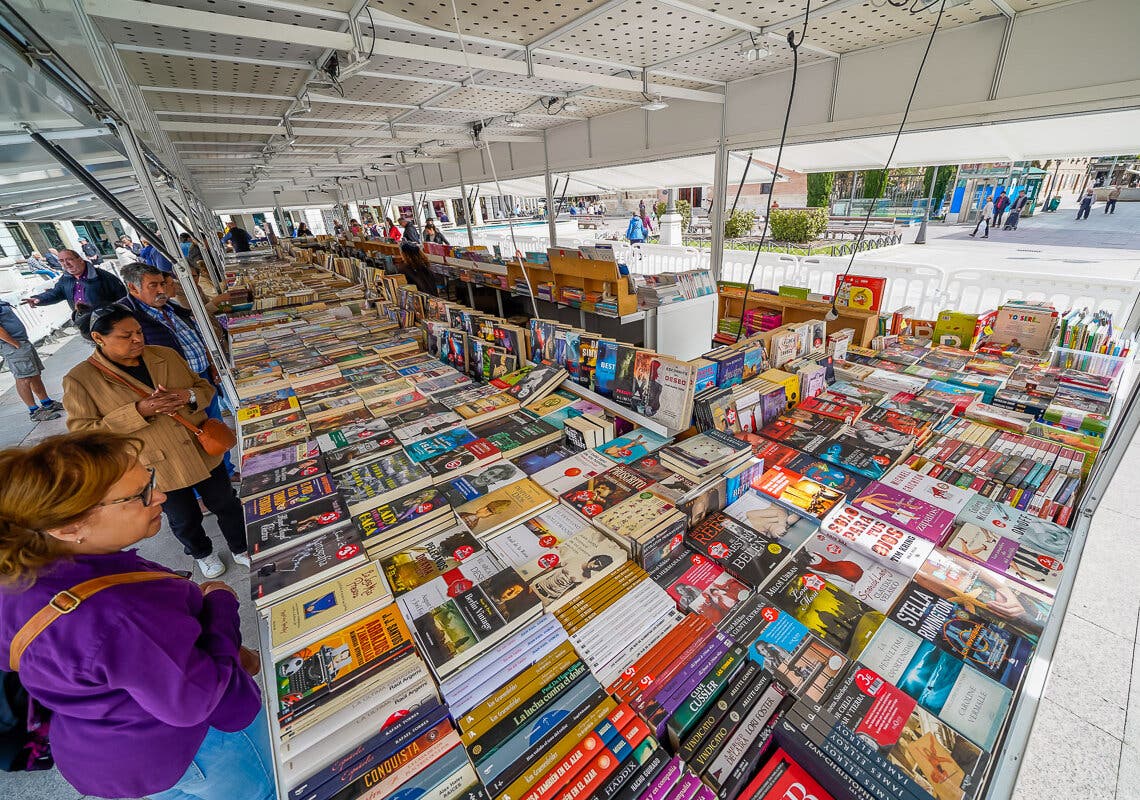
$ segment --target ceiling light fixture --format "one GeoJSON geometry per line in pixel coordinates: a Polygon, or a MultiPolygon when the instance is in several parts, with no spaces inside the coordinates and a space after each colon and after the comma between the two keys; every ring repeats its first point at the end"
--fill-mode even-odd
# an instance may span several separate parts
{"type": "Polygon", "coordinates": [[[767,48],[757,42],[754,36],[750,34],[750,42],[743,44],[740,50],[741,55],[745,57],[747,61],[754,62],[767,57],[770,52],[767,48]]]}
{"type": "Polygon", "coordinates": [[[581,110],[581,106],[572,100],[568,99],[562,103],[561,110],[570,113],[577,113],[581,110]]]}
{"type": "Polygon", "coordinates": [[[521,128],[525,126],[525,124],[515,116],[511,115],[506,118],[505,123],[507,127],[516,128],[521,128]]]}
{"type": "Polygon", "coordinates": [[[640,108],[647,111],[656,111],[663,110],[669,107],[669,104],[659,96],[649,97],[651,96],[645,95],[646,102],[641,105],[640,108]]]}

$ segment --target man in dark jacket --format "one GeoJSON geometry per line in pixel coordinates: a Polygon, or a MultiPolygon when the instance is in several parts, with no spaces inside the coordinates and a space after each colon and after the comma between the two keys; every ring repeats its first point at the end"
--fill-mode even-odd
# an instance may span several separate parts
{"type": "Polygon", "coordinates": [[[101,262],[101,256],[97,247],[85,238],[80,238],[80,242],[83,258],[93,264],[97,264],[101,262]]]}
{"type": "Polygon", "coordinates": [[[251,238],[248,232],[231,222],[227,223],[226,232],[221,241],[223,245],[229,243],[232,245],[234,252],[251,252],[251,238]]]}
{"type": "Polygon", "coordinates": [[[110,272],[87,263],[79,253],[69,249],[59,250],[58,259],[64,272],[53,288],[41,293],[24,299],[23,302],[32,306],[51,305],[65,300],[73,311],[77,303],[83,303],[93,308],[109,305],[127,296],[127,291],[122,281],[110,272]]]}
{"type": "MultiPolygon", "coordinates": [[[[168,292],[167,273],[142,261],[122,267],[122,272],[130,293],[120,304],[132,311],[142,330],[145,344],[169,347],[182,355],[193,371],[212,383],[218,390],[206,411],[209,417],[221,420],[220,390],[206,344],[191,311],[174,302],[168,292]]],[[[225,457],[227,470],[232,476],[234,472],[228,452],[225,457]]]]}
{"type": "Polygon", "coordinates": [[[410,244],[418,244],[422,242],[422,237],[416,225],[414,218],[410,218],[406,223],[404,229],[402,242],[410,244]]]}

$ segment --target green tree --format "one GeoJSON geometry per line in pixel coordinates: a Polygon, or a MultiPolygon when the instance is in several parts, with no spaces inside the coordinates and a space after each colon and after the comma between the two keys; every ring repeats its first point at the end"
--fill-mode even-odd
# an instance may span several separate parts
{"type": "Polygon", "coordinates": [[[807,177],[807,207],[829,207],[835,180],[835,172],[824,172],[822,173],[810,173],[807,177]]]}
{"type": "Polygon", "coordinates": [[[863,189],[863,196],[866,198],[881,198],[885,191],[887,184],[889,175],[888,170],[881,169],[879,170],[868,170],[864,172],[863,189]]]}

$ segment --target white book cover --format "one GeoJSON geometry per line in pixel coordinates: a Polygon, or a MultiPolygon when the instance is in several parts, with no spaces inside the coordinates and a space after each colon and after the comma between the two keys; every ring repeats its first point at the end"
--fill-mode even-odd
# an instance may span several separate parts
{"type": "Polygon", "coordinates": [[[612,467],[615,462],[592,449],[587,449],[533,474],[531,478],[549,493],[556,497],[612,467]]]}

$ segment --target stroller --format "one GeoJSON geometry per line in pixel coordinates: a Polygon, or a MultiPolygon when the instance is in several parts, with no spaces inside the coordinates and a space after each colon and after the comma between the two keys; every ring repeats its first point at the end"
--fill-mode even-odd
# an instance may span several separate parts
{"type": "Polygon", "coordinates": [[[1003,231],[1016,230],[1020,215],[1020,211],[1010,208],[1003,227],[1003,231]]]}

